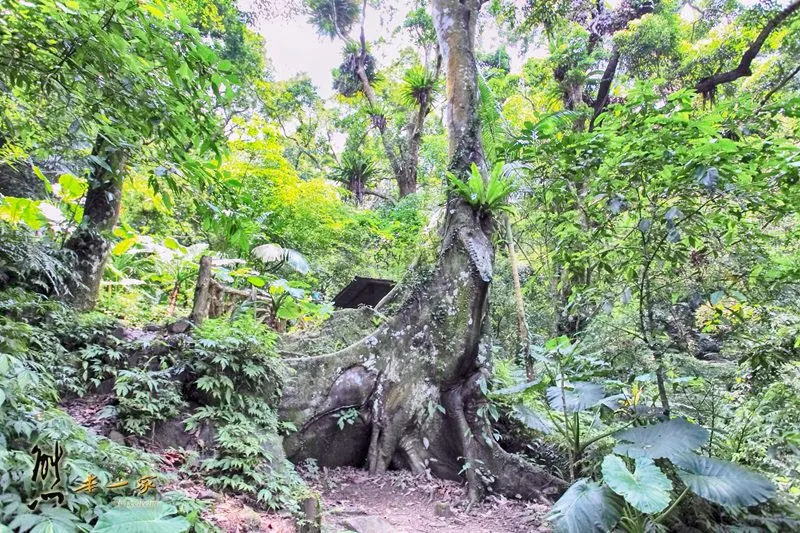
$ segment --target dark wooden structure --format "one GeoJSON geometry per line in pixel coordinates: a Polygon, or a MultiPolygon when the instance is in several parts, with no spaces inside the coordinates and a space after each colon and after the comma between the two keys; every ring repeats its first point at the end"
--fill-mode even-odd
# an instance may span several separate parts
{"type": "Polygon", "coordinates": [[[333,301],[336,308],[356,308],[361,305],[365,305],[373,307],[391,291],[395,284],[393,280],[360,277],[356,276],[353,281],[339,292],[335,297],[333,301]]]}

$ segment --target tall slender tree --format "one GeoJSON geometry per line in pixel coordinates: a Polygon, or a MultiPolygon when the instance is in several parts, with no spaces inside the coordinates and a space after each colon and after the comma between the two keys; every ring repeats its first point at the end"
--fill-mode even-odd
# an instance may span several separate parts
{"type": "Polygon", "coordinates": [[[430,22],[424,10],[417,10],[413,21],[409,24],[417,33],[417,42],[424,49],[425,60],[422,65],[411,69],[404,77],[404,99],[410,110],[407,122],[396,135],[390,131],[381,100],[372,85],[375,79],[375,59],[369,54],[364,25],[366,17],[367,0],[362,0],[360,11],[360,29],[358,39],[353,39],[349,34],[359,17],[356,5],[352,0],[312,0],[308,3],[311,10],[311,20],[321,33],[345,42],[344,59],[335,84],[341,93],[349,97],[360,91],[366,100],[374,127],[378,131],[383,148],[398,187],[399,196],[404,197],[417,191],[419,159],[425,120],[432,108],[441,66],[439,54],[427,31],[430,22]],[[435,56],[428,62],[430,54],[435,56]]]}

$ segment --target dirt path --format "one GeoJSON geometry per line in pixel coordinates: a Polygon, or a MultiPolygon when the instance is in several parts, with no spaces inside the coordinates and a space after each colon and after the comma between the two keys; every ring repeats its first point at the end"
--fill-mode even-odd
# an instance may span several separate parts
{"type": "Polygon", "coordinates": [[[467,509],[466,490],[455,482],[413,476],[408,472],[390,472],[380,477],[370,477],[366,471],[349,468],[340,468],[320,472],[308,480],[323,495],[324,509],[324,533],[335,533],[353,531],[360,533],[427,533],[431,532],[476,533],[513,533],[549,531],[544,518],[549,509],[544,505],[507,499],[500,497],[491,497],[481,504],[467,509]]]}

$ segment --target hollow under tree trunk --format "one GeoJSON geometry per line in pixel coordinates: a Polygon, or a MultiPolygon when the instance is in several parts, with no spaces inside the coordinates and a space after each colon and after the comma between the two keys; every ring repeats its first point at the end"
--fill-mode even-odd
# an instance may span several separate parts
{"type": "MultiPolygon", "coordinates": [[[[372,334],[339,351],[325,355],[284,358],[292,370],[281,405],[281,414],[299,428],[285,443],[289,456],[298,461],[312,456],[325,465],[367,465],[372,473],[380,473],[393,465],[421,473],[427,469],[440,478],[459,479],[463,473],[473,501],[490,491],[532,499],[560,492],[566,484],[539,467],[501,449],[493,437],[480,384],[487,376],[491,350],[482,343],[494,252],[490,237],[492,218],[478,214],[458,196],[451,196],[441,235],[440,252],[432,275],[411,290],[395,315],[382,323],[372,334]],[[357,422],[338,428],[339,416],[351,409],[359,412],[357,422]]],[[[472,162],[485,169],[477,110],[477,73],[474,55],[475,26],[480,5],[477,0],[433,0],[434,19],[446,69],[451,172],[465,177],[472,162]]]]}
{"type": "Polygon", "coordinates": [[[124,151],[114,147],[98,135],[92,153],[95,158],[89,178],[89,186],[85,197],[83,217],[80,224],[65,243],[63,247],[74,252],[76,261],[75,266],[76,283],[71,284],[69,300],[74,307],[83,310],[92,309],[96,303],[105,266],[110,250],[110,242],[105,235],[112,230],[118,219],[121,203],[123,178],[127,157],[124,151]],[[98,164],[99,159],[104,164],[98,164]]]}

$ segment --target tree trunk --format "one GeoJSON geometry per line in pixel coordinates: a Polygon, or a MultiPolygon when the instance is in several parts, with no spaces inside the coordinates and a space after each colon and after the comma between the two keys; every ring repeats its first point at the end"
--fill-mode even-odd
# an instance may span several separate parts
{"type": "Polygon", "coordinates": [[[194,295],[193,308],[189,318],[198,327],[209,315],[212,268],[212,257],[203,255],[200,260],[197,282],[194,295]]]}
{"type": "Polygon", "coordinates": [[[92,151],[94,158],[84,205],[83,217],[80,224],[65,243],[64,247],[74,253],[76,262],[75,266],[76,282],[71,284],[69,300],[74,307],[83,310],[92,309],[96,303],[105,266],[110,249],[110,242],[105,235],[112,230],[118,219],[121,204],[122,186],[127,157],[124,151],[112,146],[102,137],[98,135],[92,151]]]}
{"type": "MultiPolygon", "coordinates": [[[[404,152],[401,174],[397,176],[397,180],[399,191],[399,197],[403,197],[415,193],[417,189],[417,175],[419,163],[419,153],[421,145],[425,119],[430,111],[433,95],[433,90],[426,92],[421,98],[406,128],[408,145],[404,152]]],[[[441,63],[441,56],[438,54],[434,69],[434,79],[438,79],[441,63]]]]}
{"type": "Polygon", "coordinates": [[[428,95],[418,106],[406,128],[408,139],[408,143],[404,153],[402,166],[399,173],[396,177],[400,198],[417,192],[417,176],[419,160],[419,155],[425,118],[430,110],[430,97],[433,95],[428,95]]]}
{"type": "MultiPolygon", "coordinates": [[[[386,122],[384,118],[376,123],[386,155],[389,160],[393,175],[397,183],[400,198],[417,192],[417,173],[419,162],[419,154],[425,118],[430,112],[433,94],[428,92],[427,98],[422,99],[415,110],[405,128],[407,136],[407,143],[393,142],[386,130],[386,122]]],[[[364,28],[364,23],[366,12],[366,0],[362,0],[362,9],[360,43],[360,54],[357,59],[356,70],[362,85],[362,90],[366,99],[373,109],[380,109],[379,102],[367,76],[365,65],[367,55],[364,28]]],[[[435,66],[435,74],[437,79],[441,64],[441,58],[437,58],[435,66]]]]}
{"type": "MultiPolygon", "coordinates": [[[[357,58],[356,71],[361,82],[364,95],[373,110],[381,109],[376,96],[366,72],[366,62],[367,54],[365,32],[364,28],[366,13],[367,0],[362,0],[361,24],[360,37],[360,53],[357,58]]],[[[382,120],[377,121],[377,126],[386,155],[389,160],[392,171],[399,183],[400,177],[403,173],[403,167],[400,156],[396,153],[393,144],[386,131],[386,124],[385,117],[381,117],[382,120]]]]}
{"type": "Polygon", "coordinates": [[[519,268],[510,218],[506,216],[504,221],[506,233],[507,248],[512,277],[517,318],[518,346],[518,352],[523,354],[526,370],[526,374],[529,380],[533,379],[534,373],[530,350],[529,336],[519,273],[519,268]]]}
{"type": "Polygon", "coordinates": [[[168,305],[167,316],[171,317],[174,315],[175,309],[177,302],[178,297],[180,293],[180,281],[176,281],[171,289],[168,301],[168,305]]]}
{"type": "MultiPolygon", "coordinates": [[[[416,193],[417,187],[417,164],[418,160],[409,158],[408,162],[413,164],[409,167],[409,166],[404,167],[402,175],[398,176],[396,180],[398,185],[399,195],[400,198],[416,193]]],[[[418,145],[417,147],[416,154],[418,158],[418,145]]],[[[415,152],[409,152],[412,154],[415,152]]]]}
{"type": "Polygon", "coordinates": [[[351,178],[347,185],[348,190],[352,193],[356,205],[360,205],[363,201],[364,196],[365,192],[365,187],[363,182],[358,178],[351,178]]]}
{"type": "MultiPolygon", "coordinates": [[[[322,465],[367,465],[372,473],[381,473],[394,464],[419,473],[428,469],[440,478],[459,479],[464,474],[472,501],[491,491],[532,498],[563,490],[565,482],[499,448],[485,417],[486,398],[481,391],[490,363],[490,347],[482,342],[494,251],[490,239],[491,217],[480,215],[458,196],[451,196],[441,234],[440,252],[431,276],[410,289],[395,316],[384,321],[372,334],[337,352],[317,356],[284,358],[294,370],[286,386],[281,406],[282,415],[299,429],[285,441],[288,453],[295,461],[314,456],[322,465]],[[354,410],[359,413],[355,423],[338,428],[339,417],[354,410]]],[[[433,0],[434,19],[447,73],[447,116],[452,173],[465,178],[472,163],[485,170],[478,117],[477,72],[474,55],[475,28],[480,3],[476,0],[433,0]]]]}

